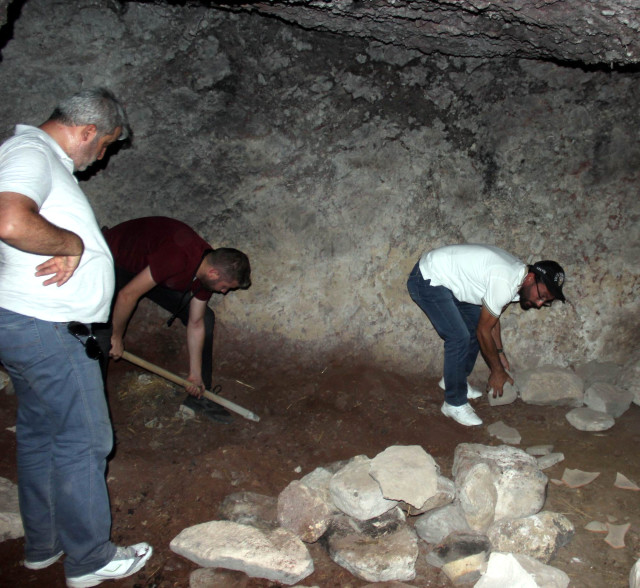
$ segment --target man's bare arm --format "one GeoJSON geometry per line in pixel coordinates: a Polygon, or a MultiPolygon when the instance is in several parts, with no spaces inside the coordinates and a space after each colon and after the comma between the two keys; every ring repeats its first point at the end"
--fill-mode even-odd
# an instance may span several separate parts
{"type": "Polygon", "coordinates": [[[504,383],[508,381],[513,385],[513,379],[506,373],[499,356],[494,338],[494,330],[499,322],[499,317],[494,316],[484,305],[482,309],[476,332],[481,351],[485,360],[491,371],[488,383],[489,387],[493,389],[493,396],[502,396],[504,383]]]}
{"type": "Polygon", "coordinates": [[[124,350],[123,338],[130,318],[140,297],[157,285],[152,276],[149,265],[128,283],[120,291],[117,296],[112,319],[113,330],[112,332],[110,356],[116,359],[120,358],[124,350]]]}
{"type": "Polygon", "coordinates": [[[52,224],[40,214],[36,203],[30,198],[18,193],[10,192],[1,192],[0,197],[0,238],[8,244],[25,252],[42,255],[61,256],[73,256],[80,257],[84,250],[84,245],[79,236],[72,232],[52,224]]]}
{"type": "Polygon", "coordinates": [[[207,302],[196,298],[192,298],[189,308],[189,318],[187,326],[187,343],[189,355],[189,375],[187,380],[191,382],[193,386],[187,388],[189,394],[199,397],[204,390],[204,385],[202,379],[202,352],[204,344],[205,335],[204,318],[207,306],[207,302]]]}

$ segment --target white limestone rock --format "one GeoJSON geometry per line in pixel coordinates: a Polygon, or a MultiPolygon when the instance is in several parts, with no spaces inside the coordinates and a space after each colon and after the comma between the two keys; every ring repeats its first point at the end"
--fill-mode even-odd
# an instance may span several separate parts
{"type": "Polygon", "coordinates": [[[437,493],[439,469],[434,459],[420,446],[415,445],[411,446],[390,446],[371,460],[369,475],[378,482],[384,498],[396,501],[402,501],[416,508],[420,507],[437,493]]]}
{"type": "Polygon", "coordinates": [[[369,475],[371,460],[365,456],[357,456],[332,476],[329,487],[333,502],[342,512],[359,520],[366,520],[376,518],[398,505],[398,501],[385,499],[378,483],[369,475]]]}
{"type": "Polygon", "coordinates": [[[615,424],[614,418],[604,412],[596,411],[587,407],[580,407],[570,411],[565,415],[568,422],[575,428],[579,430],[592,432],[608,430],[615,424]]]}
{"type": "Polygon", "coordinates": [[[597,382],[588,387],[585,393],[584,400],[586,406],[596,411],[604,412],[614,418],[618,418],[628,410],[633,400],[633,394],[629,391],[618,387],[608,383],[601,382],[597,382]]]}
{"type": "Polygon", "coordinates": [[[497,438],[505,443],[516,445],[520,443],[521,439],[520,433],[514,428],[507,425],[502,421],[498,421],[488,426],[487,430],[490,435],[497,438]]]}
{"type": "Polygon", "coordinates": [[[524,554],[515,553],[514,557],[523,568],[527,572],[534,578],[536,585],[540,588],[568,588],[570,581],[569,576],[563,571],[552,566],[547,565],[532,557],[524,554]]]}
{"type": "Polygon", "coordinates": [[[263,578],[288,585],[293,585],[312,573],[314,569],[313,561],[303,542],[291,532],[280,528],[266,534],[254,527],[226,521],[211,521],[184,529],[170,542],[170,550],[204,567],[219,567],[241,571],[252,577],[263,578]]]}
{"type": "Polygon", "coordinates": [[[538,467],[542,470],[547,469],[563,461],[564,461],[565,457],[563,453],[559,452],[555,452],[547,455],[541,456],[537,458],[538,467]]]}
{"type": "Polygon", "coordinates": [[[629,588],[640,588],[640,559],[638,559],[631,569],[629,577],[629,588]]]}
{"type": "Polygon", "coordinates": [[[300,481],[294,479],[280,494],[278,498],[277,515],[280,525],[296,534],[304,543],[312,543],[318,540],[325,532],[330,524],[333,508],[327,504],[320,493],[308,487],[300,481]]]}
{"type": "Polygon", "coordinates": [[[337,471],[346,464],[341,463],[341,465],[335,464],[335,471],[323,467],[319,467],[315,469],[301,478],[299,481],[309,488],[316,491],[328,505],[333,505],[333,512],[338,512],[337,508],[333,504],[329,487],[331,479],[336,471],[337,471]]]}
{"type": "Polygon", "coordinates": [[[464,476],[457,479],[459,505],[470,528],[475,531],[485,531],[494,520],[498,496],[493,473],[487,463],[479,462],[469,469],[464,476]]]}
{"type": "Polygon", "coordinates": [[[552,445],[537,445],[526,448],[526,452],[531,455],[536,456],[544,456],[549,454],[553,452],[554,446],[552,445]]]}
{"type": "Polygon", "coordinates": [[[575,532],[574,526],[568,518],[561,514],[544,511],[527,517],[497,521],[488,529],[487,534],[492,545],[493,551],[525,554],[546,564],[554,558],[559,548],[567,544],[571,539],[575,532]]]}
{"type": "Polygon", "coordinates": [[[506,587],[529,588],[538,588],[538,585],[533,578],[520,564],[513,554],[493,552],[490,556],[486,569],[486,571],[474,586],[474,588],[502,588],[506,587]]]}
{"type": "Polygon", "coordinates": [[[24,530],[19,510],[18,490],[18,486],[9,480],[5,478],[0,477],[0,542],[11,539],[16,539],[24,536],[24,530]]]}
{"type": "Polygon", "coordinates": [[[415,532],[406,524],[401,510],[397,508],[392,511],[384,514],[379,522],[372,520],[358,523],[354,526],[346,516],[335,519],[326,537],[330,558],[337,563],[359,578],[371,582],[409,581],[415,578],[415,565],[418,555],[418,538],[415,532]]]}
{"type": "Polygon", "coordinates": [[[551,406],[561,406],[578,407],[583,405],[584,387],[583,382],[571,369],[548,365],[521,372],[517,375],[517,381],[522,401],[529,404],[551,406]]]}
{"type": "Polygon", "coordinates": [[[412,516],[416,516],[434,509],[444,506],[453,502],[456,496],[456,490],[454,482],[442,475],[438,475],[437,480],[437,488],[436,493],[423,504],[420,508],[416,509],[409,505],[400,502],[400,506],[408,512],[412,516]]]}
{"type": "Polygon", "coordinates": [[[620,376],[622,370],[622,366],[612,362],[601,362],[593,360],[591,361],[573,366],[576,375],[582,379],[586,389],[595,383],[600,382],[614,384],[620,376]]]}
{"type": "Polygon", "coordinates": [[[449,535],[454,532],[460,532],[469,533],[471,529],[459,504],[450,504],[427,512],[419,516],[415,520],[414,527],[419,537],[428,543],[437,544],[441,542],[449,535]]]}
{"type": "Polygon", "coordinates": [[[513,385],[508,382],[504,383],[502,396],[497,396],[494,398],[492,388],[487,394],[487,398],[490,406],[500,406],[514,403],[519,398],[519,390],[517,382],[515,380],[513,385]]]}
{"type": "MultiPolygon", "coordinates": [[[[476,444],[459,444],[455,451],[452,470],[459,497],[465,492],[466,479],[477,464],[486,464],[490,473],[492,483],[495,489],[495,507],[494,520],[499,521],[506,518],[515,518],[527,516],[538,512],[543,508],[548,478],[540,471],[536,458],[520,449],[505,445],[492,447],[476,444]]],[[[468,512],[465,513],[469,519],[468,512]]]]}

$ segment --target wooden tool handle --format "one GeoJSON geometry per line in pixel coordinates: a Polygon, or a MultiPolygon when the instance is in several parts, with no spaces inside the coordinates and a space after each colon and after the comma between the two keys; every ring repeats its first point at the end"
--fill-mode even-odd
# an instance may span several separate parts
{"type": "MultiPolygon", "coordinates": [[[[172,382],[185,387],[191,385],[191,382],[174,374],[127,351],[123,351],[122,358],[131,363],[143,368],[172,382]]],[[[204,391],[203,396],[240,415],[249,420],[258,422],[260,417],[248,410],[224,398],[209,391],[204,391]]]]}

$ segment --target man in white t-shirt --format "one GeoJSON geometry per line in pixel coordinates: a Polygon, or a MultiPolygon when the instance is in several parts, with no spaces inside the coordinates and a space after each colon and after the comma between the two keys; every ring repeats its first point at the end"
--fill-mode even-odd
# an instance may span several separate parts
{"type": "Polygon", "coordinates": [[[111,515],[105,476],[106,460],[112,448],[113,437],[98,359],[100,351],[89,324],[107,320],[114,286],[112,257],[89,204],[74,175],[103,157],[110,144],[129,135],[126,112],[110,91],[99,88],[81,92],[62,101],[40,127],[17,125],[15,135],[0,146],[0,360],[12,378],[18,401],[16,432],[19,500],[25,535],[25,567],[38,571],[58,561],[63,555],[67,586],[73,588],[97,585],[104,580],[125,577],[142,568],[153,551],[145,542],[124,549],[110,542],[111,515]]]}
{"type": "Polygon", "coordinates": [[[480,350],[491,371],[487,387],[493,390],[493,394],[502,396],[504,383],[508,381],[513,385],[513,380],[508,374],[509,364],[503,349],[500,330],[500,316],[509,303],[518,301],[524,310],[549,306],[555,300],[566,301],[562,291],[564,271],[556,261],[544,260],[529,266],[503,250],[493,246],[472,244],[462,244],[442,247],[424,254],[411,272],[407,284],[411,297],[428,317],[439,335],[444,341],[444,376],[439,385],[445,390],[445,401],[441,410],[447,416],[466,426],[483,424],[468,402],[468,398],[476,399],[483,394],[469,385],[467,381],[480,350]]]}

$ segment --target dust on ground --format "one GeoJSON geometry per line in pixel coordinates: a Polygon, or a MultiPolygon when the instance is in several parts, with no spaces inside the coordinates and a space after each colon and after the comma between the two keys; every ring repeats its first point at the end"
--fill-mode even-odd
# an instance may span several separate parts
{"type": "MultiPolygon", "coordinates": [[[[316,372],[299,369],[260,368],[254,363],[242,367],[227,361],[215,376],[225,397],[261,416],[258,423],[237,416],[230,425],[199,419],[186,422],[177,415],[184,392],[176,386],[123,360],[110,366],[108,393],[117,447],[107,470],[113,517],[112,540],[123,545],[148,540],[156,552],[141,572],[116,584],[123,587],[187,587],[195,564],[170,551],[169,542],[184,528],[217,518],[218,509],[226,495],[245,490],[275,497],[291,482],[318,467],[363,454],[371,458],[390,445],[420,445],[435,458],[445,476],[450,476],[455,446],[464,442],[500,445],[501,441],[488,435],[486,425],[501,420],[522,434],[521,448],[548,443],[565,455],[565,461],[545,471],[549,478],[560,479],[565,468],[602,473],[587,487],[576,489],[549,484],[545,509],[565,514],[575,524],[576,534],[551,563],[569,574],[572,586],[582,588],[627,587],[630,568],[640,555],[640,493],[613,488],[617,471],[639,483],[640,407],[634,404],[609,431],[594,434],[575,430],[565,419],[566,408],[530,406],[519,401],[511,405],[491,408],[485,398],[474,403],[486,426],[466,428],[441,415],[442,393],[435,380],[413,379],[369,365],[331,364],[316,372]],[[631,522],[624,549],[613,549],[604,542],[604,535],[585,531],[584,526],[592,520],[622,524],[631,522]]],[[[43,571],[30,571],[23,567],[23,539],[0,542],[0,577],[4,586],[64,588],[63,566],[58,563],[43,571]]],[[[308,586],[354,588],[368,585],[331,561],[320,545],[309,545],[316,570],[300,584],[308,586]]],[[[16,482],[15,435],[6,428],[15,424],[16,398],[3,395],[0,402],[0,475],[16,482]]],[[[434,588],[451,586],[444,574],[424,562],[425,545],[422,541],[416,577],[409,585],[434,588]]],[[[229,572],[227,584],[230,588],[279,586],[274,582],[229,572]]],[[[164,368],[176,370],[184,358],[166,353],[160,360],[164,368]]]]}

